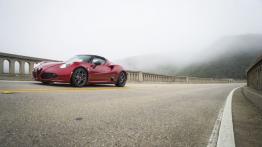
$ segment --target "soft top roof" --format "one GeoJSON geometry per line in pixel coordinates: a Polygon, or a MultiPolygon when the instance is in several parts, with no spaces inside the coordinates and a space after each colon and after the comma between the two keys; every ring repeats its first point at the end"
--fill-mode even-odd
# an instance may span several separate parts
{"type": "Polygon", "coordinates": [[[90,56],[100,58],[107,60],[106,58],[98,55],[85,54],[80,54],[77,56],[90,56]]]}

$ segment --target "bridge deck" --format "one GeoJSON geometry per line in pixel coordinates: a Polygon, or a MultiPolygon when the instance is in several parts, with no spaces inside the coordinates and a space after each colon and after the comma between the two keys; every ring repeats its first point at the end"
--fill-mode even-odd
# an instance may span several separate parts
{"type": "Polygon", "coordinates": [[[40,84],[36,82],[14,82],[0,81],[0,92],[9,91],[15,93],[11,94],[0,94],[0,144],[4,146],[30,146],[34,145],[41,146],[139,146],[206,146],[216,120],[219,111],[223,105],[228,94],[233,89],[241,84],[128,84],[126,88],[117,88],[109,85],[95,86],[90,86],[82,88],[74,88],[67,85],[54,85],[48,86],[40,84]]]}

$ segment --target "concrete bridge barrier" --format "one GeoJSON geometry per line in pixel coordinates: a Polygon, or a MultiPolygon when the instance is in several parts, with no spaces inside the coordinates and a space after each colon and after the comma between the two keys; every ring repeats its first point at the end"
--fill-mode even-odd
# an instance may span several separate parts
{"type": "Polygon", "coordinates": [[[188,77],[188,83],[194,83],[192,84],[197,83],[232,83],[233,81],[233,79],[221,79],[207,78],[192,77],[188,77]]]}
{"type": "Polygon", "coordinates": [[[32,72],[34,65],[42,61],[56,61],[54,60],[39,58],[31,57],[12,54],[0,52],[0,79],[3,80],[32,80],[32,72]]]}
{"type": "Polygon", "coordinates": [[[161,75],[157,74],[149,73],[138,71],[127,71],[128,75],[128,81],[131,82],[152,82],[159,83],[163,82],[170,83],[187,83],[191,84],[212,83],[231,83],[235,81],[232,79],[222,79],[204,78],[195,77],[179,76],[175,76],[161,75]]]}
{"type": "Polygon", "coordinates": [[[260,56],[255,63],[251,66],[250,67],[247,71],[247,85],[250,87],[258,90],[262,90],[262,56],[260,56]]]}
{"type": "MultiPolygon", "coordinates": [[[[42,61],[57,61],[55,60],[54,60],[24,56],[6,53],[0,52],[0,80],[32,80],[32,77],[31,72],[35,64],[36,64],[42,61]]],[[[160,83],[164,82],[169,83],[230,83],[233,81],[230,79],[222,79],[200,78],[196,77],[178,76],[172,76],[149,73],[138,71],[127,71],[128,75],[128,82],[151,82],[160,83]]]]}

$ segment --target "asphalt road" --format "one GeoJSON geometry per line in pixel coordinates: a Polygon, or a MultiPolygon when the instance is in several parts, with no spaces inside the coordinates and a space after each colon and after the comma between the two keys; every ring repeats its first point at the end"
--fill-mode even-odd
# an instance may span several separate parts
{"type": "Polygon", "coordinates": [[[186,146],[201,147],[205,147],[208,143],[209,138],[218,115],[219,111],[223,106],[227,96],[232,89],[242,84],[129,84],[124,88],[118,88],[106,85],[98,86],[90,86],[82,88],[74,88],[67,85],[54,85],[48,86],[39,84],[36,82],[14,82],[0,81],[0,92],[15,92],[12,94],[0,94],[0,145],[4,147],[21,146],[52,146],[56,147],[87,146],[168,146],[184,147],[186,146]]]}

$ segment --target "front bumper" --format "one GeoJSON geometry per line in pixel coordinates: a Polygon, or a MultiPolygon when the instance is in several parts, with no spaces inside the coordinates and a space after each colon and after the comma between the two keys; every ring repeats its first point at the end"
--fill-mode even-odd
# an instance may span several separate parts
{"type": "Polygon", "coordinates": [[[61,70],[58,70],[58,71],[51,68],[50,69],[36,68],[32,71],[33,78],[37,81],[41,81],[56,82],[61,82],[66,83],[70,82],[70,72],[61,70]]]}

